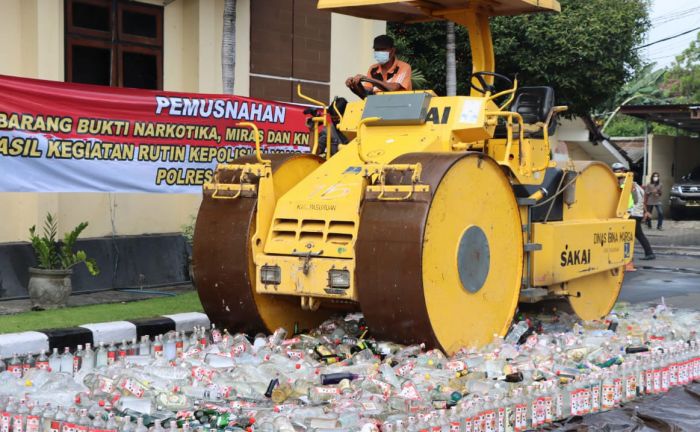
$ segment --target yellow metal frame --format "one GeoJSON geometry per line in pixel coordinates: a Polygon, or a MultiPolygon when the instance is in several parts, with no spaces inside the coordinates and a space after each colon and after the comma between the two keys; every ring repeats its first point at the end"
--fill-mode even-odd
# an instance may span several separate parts
{"type": "MultiPolygon", "coordinates": [[[[303,94],[301,90],[301,84],[297,84],[297,93],[299,97],[309,102],[322,108],[324,113],[321,117],[315,116],[311,118],[314,125],[314,142],[310,153],[315,155],[318,153],[319,135],[319,126],[326,128],[326,160],[330,159],[331,155],[331,133],[330,133],[327,115],[327,106],[321,102],[303,94]]],[[[342,119],[334,101],[333,107],[336,112],[342,119]]]]}

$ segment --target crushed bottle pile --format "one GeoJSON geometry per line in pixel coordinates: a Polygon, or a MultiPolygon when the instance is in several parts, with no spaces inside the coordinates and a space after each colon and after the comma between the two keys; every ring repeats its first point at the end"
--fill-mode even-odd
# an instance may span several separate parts
{"type": "Polygon", "coordinates": [[[648,308],[619,306],[605,321],[581,322],[566,313],[517,317],[506,338],[495,337],[489,345],[480,349],[465,348],[448,358],[441,351],[372,340],[359,313],[332,320],[304,334],[289,335],[281,328],[269,336],[259,334],[254,337],[200,328],[188,335],[176,332],[96,348],[78,346],[75,351],[17,355],[0,364],[0,432],[144,432],[148,430],[305,431],[420,431],[501,432],[534,430],[564,418],[609,410],[645,395],[662,393],[700,378],[700,351],[696,333],[700,312],[667,309],[663,304],[648,308]]]}

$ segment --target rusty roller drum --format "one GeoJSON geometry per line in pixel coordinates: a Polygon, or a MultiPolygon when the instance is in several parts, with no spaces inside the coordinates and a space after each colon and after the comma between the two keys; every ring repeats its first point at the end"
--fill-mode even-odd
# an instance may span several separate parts
{"type": "Polygon", "coordinates": [[[383,201],[367,197],[363,205],[356,249],[357,253],[356,282],[362,311],[373,334],[380,339],[389,339],[408,344],[423,343],[451,354],[463,346],[481,346],[492,340],[494,334],[504,335],[509,328],[518,300],[523,268],[523,248],[522,227],[518,206],[509,181],[497,163],[479,153],[455,154],[414,154],[400,156],[392,164],[422,164],[422,182],[430,186],[430,192],[407,201],[383,201]]]}
{"type": "MultiPolygon", "coordinates": [[[[604,163],[596,162],[574,162],[575,171],[579,173],[575,181],[575,201],[569,205],[564,205],[563,218],[566,222],[587,219],[603,219],[616,217],[616,213],[619,197],[619,187],[617,178],[604,163]]],[[[604,317],[612,310],[620,292],[624,277],[624,266],[568,281],[564,287],[569,292],[568,301],[572,310],[583,320],[595,320],[604,317]]],[[[555,289],[560,287],[554,286],[550,289],[555,289]]]]}
{"type": "MultiPolygon", "coordinates": [[[[240,197],[236,199],[213,199],[210,193],[205,193],[198,213],[194,234],[193,254],[194,280],[203,307],[212,322],[230,331],[252,333],[269,331],[282,327],[291,333],[296,325],[303,329],[316,326],[331,314],[325,310],[305,311],[300,308],[299,297],[261,295],[255,292],[255,278],[254,253],[260,249],[260,245],[252,245],[252,238],[256,229],[257,197],[240,197]]],[[[272,162],[272,174],[276,200],[322,163],[322,159],[312,155],[277,155],[266,155],[272,162]]],[[[232,164],[257,163],[255,156],[236,159],[232,164]]]]}

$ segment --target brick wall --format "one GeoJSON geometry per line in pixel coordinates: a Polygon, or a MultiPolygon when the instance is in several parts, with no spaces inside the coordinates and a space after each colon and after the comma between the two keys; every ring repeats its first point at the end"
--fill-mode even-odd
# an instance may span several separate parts
{"type": "Polygon", "coordinates": [[[313,82],[301,82],[304,93],[322,101],[329,100],[331,13],[316,10],[316,0],[266,0],[251,2],[251,19],[250,96],[275,100],[301,102],[296,95],[296,78],[313,82]]]}

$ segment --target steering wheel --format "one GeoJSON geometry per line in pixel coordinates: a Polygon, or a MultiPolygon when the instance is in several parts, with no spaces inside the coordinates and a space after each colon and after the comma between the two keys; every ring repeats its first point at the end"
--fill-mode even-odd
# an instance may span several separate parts
{"type": "MultiPolygon", "coordinates": [[[[360,83],[365,82],[372,84],[373,87],[377,87],[382,90],[385,91],[389,91],[389,89],[385,86],[367,77],[364,77],[360,79],[360,83]]],[[[363,98],[366,98],[367,96],[373,94],[363,85],[359,86],[363,89],[364,93],[363,98]]]]}
{"type": "Polygon", "coordinates": [[[486,94],[488,92],[492,94],[496,94],[496,89],[495,82],[498,80],[502,81],[506,84],[508,84],[508,88],[512,88],[514,84],[512,80],[506,76],[495,72],[479,71],[481,72],[475,72],[471,75],[470,80],[470,85],[473,89],[482,94],[486,94]],[[488,83],[485,77],[489,76],[495,78],[493,85],[488,83]],[[478,83],[481,87],[477,86],[474,82],[474,77],[478,83]]]}

